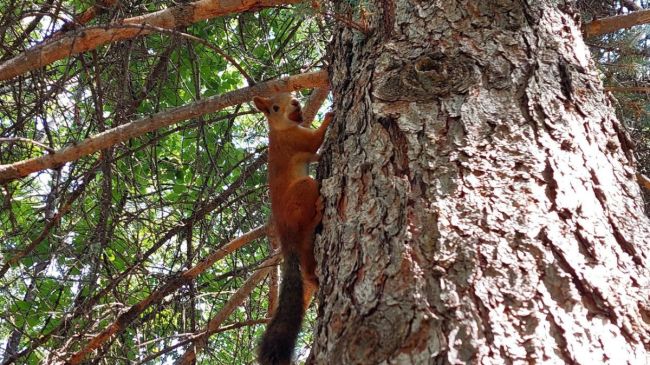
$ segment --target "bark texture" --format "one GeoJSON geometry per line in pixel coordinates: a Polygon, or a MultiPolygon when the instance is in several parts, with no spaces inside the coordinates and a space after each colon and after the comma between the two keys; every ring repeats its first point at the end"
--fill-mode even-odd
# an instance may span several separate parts
{"type": "MultiPolygon", "coordinates": [[[[645,364],[650,344],[649,262],[650,224],[644,215],[630,144],[611,107],[571,11],[550,0],[529,1],[379,0],[368,3],[369,35],[342,28],[334,33],[331,77],[336,115],[321,162],[322,192],[327,202],[323,234],[316,245],[321,287],[319,317],[311,360],[318,364],[509,364],[513,363],[576,364],[645,364]]],[[[335,3],[338,14],[355,14],[348,2],[335,3]]]]}

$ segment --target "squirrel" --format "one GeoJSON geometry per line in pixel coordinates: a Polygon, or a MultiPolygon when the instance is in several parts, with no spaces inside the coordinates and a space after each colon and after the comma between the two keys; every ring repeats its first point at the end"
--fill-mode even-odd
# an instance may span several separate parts
{"type": "Polygon", "coordinates": [[[253,101],[257,109],[265,115],[269,123],[268,177],[272,214],[277,230],[284,261],[278,307],[261,340],[258,352],[258,362],[263,365],[289,365],[305,311],[309,304],[312,296],[318,288],[318,280],[315,273],[316,262],[313,254],[314,232],[322,218],[323,202],[317,181],[308,175],[308,164],[318,160],[317,151],[323,142],[326,130],[333,118],[333,114],[328,112],[318,130],[303,126],[302,110],[299,102],[289,93],[281,93],[269,98],[254,96],[253,101]]]}

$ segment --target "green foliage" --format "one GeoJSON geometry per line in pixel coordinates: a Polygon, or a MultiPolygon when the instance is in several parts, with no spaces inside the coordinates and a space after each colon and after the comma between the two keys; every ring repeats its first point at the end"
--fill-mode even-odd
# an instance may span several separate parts
{"type": "MultiPolygon", "coordinates": [[[[0,188],[0,267],[41,235],[57,213],[69,208],[49,229],[42,240],[0,278],[0,361],[6,357],[7,342],[18,341],[13,349],[26,352],[16,363],[52,363],[57,353],[70,356],[125,311],[234,238],[266,222],[269,213],[264,164],[266,124],[245,104],[158,130],[53,170],[45,171],[0,188]],[[29,350],[39,338],[43,343],[29,350]]],[[[326,36],[323,21],[304,10],[267,9],[194,23],[181,31],[203,39],[230,56],[247,75],[213,49],[177,34],[161,33],[115,43],[46,66],[43,70],[0,84],[0,137],[30,139],[58,149],[138,118],[247,86],[247,77],[256,82],[304,71],[305,65],[322,66],[326,36]]],[[[151,305],[129,323],[124,331],[92,356],[100,363],[136,363],[152,355],[151,363],[168,363],[181,355],[188,345],[170,348],[201,330],[270,253],[268,241],[259,239],[214,264],[190,285],[183,285],[151,305]]],[[[65,20],[91,6],[96,2],[64,0],[58,10],[43,2],[0,2],[0,43],[4,45],[0,60],[5,60],[57,31],[63,23],[48,15],[56,11],[65,20]]],[[[206,352],[199,355],[203,364],[251,363],[263,324],[244,326],[212,335],[206,352]]],[[[116,19],[148,13],[176,5],[172,2],[144,2],[127,1],[93,19],[89,25],[106,24],[116,19]]],[[[269,298],[266,286],[257,288],[243,306],[236,309],[224,325],[265,318],[269,298]]],[[[0,165],[43,155],[46,151],[29,143],[0,144],[0,165]]]]}

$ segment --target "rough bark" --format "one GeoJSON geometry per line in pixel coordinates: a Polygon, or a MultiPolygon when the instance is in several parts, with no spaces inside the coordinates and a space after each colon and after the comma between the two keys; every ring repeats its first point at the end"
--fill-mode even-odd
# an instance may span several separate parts
{"type": "MultiPolygon", "coordinates": [[[[320,283],[319,318],[311,360],[317,364],[436,364],[453,363],[507,364],[512,363],[645,364],[650,343],[649,263],[650,225],[643,213],[630,144],[605,95],[573,14],[553,1],[456,1],[378,0],[369,2],[369,35],[342,28],[336,29],[332,46],[331,81],[336,116],[321,160],[322,192],[326,200],[323,235],[316,244],[320,283]]],[[[337,2],[337,13],[352,14],[348,2],[337,2]]]]}

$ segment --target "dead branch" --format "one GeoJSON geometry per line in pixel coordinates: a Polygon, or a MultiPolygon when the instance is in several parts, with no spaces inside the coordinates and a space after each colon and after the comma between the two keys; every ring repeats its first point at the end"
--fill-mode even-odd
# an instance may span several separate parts
{"type": "Polygon", "coordinates": [[[71,161],[160,128],[171,125],[177,122],[217,111],[227,107],[247,102],[257,95],[266,96],[279,92],[287,92],[307,88],[320,87],[327,84],[327,71],[322,71],[295,75],[282,79],[270,81],[201,100],[191,104],[161,112],[117,127],[98,134],[71,146],[59,150],[48,155],[0,166],[0,184],[29,175],[34,172],[59,166],[67,162],[71,161]]]}
{"type": "Polygon", "coordinates": [[[237,61],[222,49],[203,39],[190,34],[173,29],[169,29],[153,26],[146,24],[135,25],[133,24],[125,24],[123,25],[111,25],[111,27],[118,28],[124,28],[145,29],[151,32],[155,32],[179,36],[186,39],[199,43],[214,51],[233,65],[242,75],[245,78],[249,85],[254,85],[256,82],[243,68],[237,61]]]}
{"type": "Polygon", "coordinates": [[[218,314],[211,319],[202,334],[193,340],[191,345],[180,359],[176,361],[176,365],[187,365],[194,364],[197,352],[201,350],[206,346],[209,336],[217,332],[219,327],[242,302],[247,298],[258,283],[262,281],[270,272],[280,260],[281,255],[275,255],[261,264],[262,268],[252,275],[231,297],[218,314]]]}
{"type": "MultiPolygon", "coordinates": [[[[51,40],[32,48],[0,65],[0,80],[5,80],[46,65],[69,56],[93,49],[103,44],[136,37],[152,32],[144,27],[131,28],[99,26],[84,28],[71,32],[57,39],[51,40]]],[[[298,0],[248,0],[226,1],[201,0],[173,7],[140,16],[124,19],[118,24],[144,25],[172,29],[188,25],[203,20],[234,13],[238,13],[250,10],[298,2],[298,0]]]]}
{"type": "Polygon", "coordinates": [[[636,4],[634,0],[621,0],[621,4],[627,8],[631,11],[638,11],[643,9],[637,4],[636,4]]]}
{"type": "MultiPolygon", "coordinates": [[[[269,287],[268,301],[267,314],[270,317],[272,317],[278,304],[279,286],[279,267],[274,268],[276,269],[271,270],[269,277],[270,282],[269,287]]],[[[269,220],[267,235],[270,246],[272,251],[280,250],[280,246],[279,239],[277,229],[273,216],[271,216],[269,220]]]]}
{"type": "Polygon", "coordinates": [[[621,29],[628,28],[637,25],[645,24],[650,22],[650,9],[646,10],[636,11],[628,14],[609,17],[598,19],[583,25],[583,32],[586,37],[593,37],[614,32],[621,29]]]}
{"type": "Polygon", "coordinates": [[[212,254],[195,266],[185,271],[178,276],[172,278],[168,281],[159,289],[155,291],[138,303],[132,306],[126,311],[119,315],[117,319],[103,331],[91,339],[87,345],[73,355],[65,364],[75,365],[81,363],[86,356],[96,349],[113,336],[120,333],[147,308],[152,304],[160,301],[167,295],[193,280],[218,260],[237,249],[250,242],[265,235],[266,230],[266,226],[260,226],[237,238],[231,241],[223,247],[212,254]]]}

